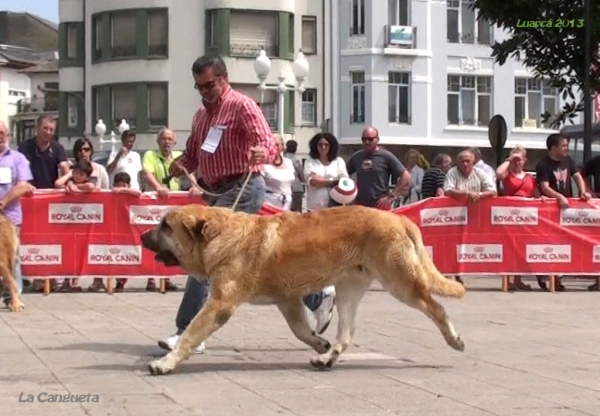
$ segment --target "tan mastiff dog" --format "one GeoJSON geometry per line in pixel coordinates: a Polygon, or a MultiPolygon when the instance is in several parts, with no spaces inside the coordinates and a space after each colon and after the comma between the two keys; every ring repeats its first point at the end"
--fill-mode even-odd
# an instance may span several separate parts
{"type": "Polygon", "coordinates": [[[18,244],[18,236],[15,227],[11,221],[7,220],[4,216],[0,214],[0,247],[3,247],[0,251],[0,274],[2,278],[2,284],[0,288],[0,294],[7,290],[10,295],[10,302],[8,307],[11,312],[18,312],[22,310],[24,306],[20,299],[17,283],[13,275],[14,265],[17,255],[19,255],[17,248],[18,244]]]}
{"type": "Polygon", "coordinates": [[[390,212],[357,206],[336,207],[304,214],[287,213],[271,216],[261,216],[235,212],[227,208],[207,207],[200,205],[189,205],[170,210],[156,227],[142,234],[141,239],[144,247],[156,253],[156,260],[168,266],[180,266],[193,276],[210,275],[210,293],[205,305],[183,333],[177,346],[167,355],[150,363],[149,370],[154,375],[168,374],[191,355],[195,348],[228,321],[239,306],[245,303],[258,304],[273,304],[278,307],[296,337],[314,349],[319,355],[311,360],[312,366],[319,369],[329,369],[348,346],[354,333],[356,312],[360,302],[373,280],[377,280],[393,296],[402,302],[425,313],[437,326],[449,346],[459,351],[464,351],[464,343],[455,330],[442,305],[433,299],[432,295],[461,298],[466,294],[464,286],[442,276],[425,250],[419,228],[407,218],[390,212]],[[327,285],[335,285],[337,307],[339,318],[337,340],[334,346],[314,333],[308,323],[302,299],[305,295],[317,292],[327,285]]]}

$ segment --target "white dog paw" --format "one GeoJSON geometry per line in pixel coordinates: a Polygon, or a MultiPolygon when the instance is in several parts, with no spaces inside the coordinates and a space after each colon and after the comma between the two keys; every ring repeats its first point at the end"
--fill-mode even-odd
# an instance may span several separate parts
{"type": "Polygon", "coordinates": [[[155,375],[165,375],[170,373],[174,370],[174,366],[170,362],[170,360],[166,359],[168,357],[164,357],[157,360],[152,361],[148,366],[150,374],[155,375]]]}
{"type": "Polygon", "coordinates": [[[22,311],[25,307],[25,305],[21,302],[19,302],[15,304],[9,304],[8,307],[11,312],[18,312],[22,311]]]}
{"type": "Polygon", "coordinates": [[[334,360],[328,355],[330,354],[324,354],[313,358],[310,361],[311,366],[315,369],[320,371],[324,371],[331,370],[333,366],[334,360]]]}

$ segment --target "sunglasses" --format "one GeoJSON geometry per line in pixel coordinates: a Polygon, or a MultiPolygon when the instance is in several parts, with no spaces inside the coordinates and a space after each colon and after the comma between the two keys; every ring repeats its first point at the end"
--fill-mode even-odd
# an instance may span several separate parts
{"type": "Polygon", "coordinates": [[[194,86],[195,89],[200,91],[204,90],[209,91],[213,89],[217,83],[218,79],[217,79],[208,82],[204,84],[199,84],[195,83],[194,86]]]}
{"type": "Polygon", "coordinates": [[[81,147],[80,150],[82,152],[90,152],[91,150],[91,148],[89,147],[81,147]]]}
{"type": "Polygon", "coordinates": [[[376,139],[378,138],[375,137],[362,137],[361,140],[363,143],[366,142],[371,142],[375,140],[376,139]]]}

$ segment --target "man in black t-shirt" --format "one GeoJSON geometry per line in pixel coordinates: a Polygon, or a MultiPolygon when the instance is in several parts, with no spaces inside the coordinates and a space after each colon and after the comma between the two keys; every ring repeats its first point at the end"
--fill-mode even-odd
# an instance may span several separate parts
{"type": "MultiPolygon", "coordinates": [[[[576,182],[581,199],[588,200],[592,197],[587,191],[585,182],[582,176],[577,169],[575,162],[568,154],[568,139],[560,136],[559,134],[550,134],[546,142],[548,153],[544,158],[539,161],[536,167],[536,179],[538,183],[542,194],[548,197],[557,199],[562,208],[569,208],[569,202],[567,198],[573,198],[572,179],[576,182]]],[[[546,283],[538,276],[538,284],[542,289],[546,290],[546,283]]],[[[566,289],[558,278],[557,286],[557,290],[563,291],[566,289]]]]}
{"type": "Polygon", "coordinates": [[[538,163],[536,167],[536,178],[539,185],[541,193],[546,196],[557,199],[561,206],[565,208],[569,206],[568,198],[573,197],[572,178],[576,182],[581,199],[588,200],[592,197],[587,191],[584,179],[577,169],[575,162],[568,154],[568,139],[556,134],[551,134],[547,139],[547,143],[548,154],[542,159],[538,163]]]}

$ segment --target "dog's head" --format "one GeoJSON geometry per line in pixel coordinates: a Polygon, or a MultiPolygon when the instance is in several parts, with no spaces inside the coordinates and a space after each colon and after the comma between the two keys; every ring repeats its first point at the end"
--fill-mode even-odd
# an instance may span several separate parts
{"type": "Polygon", "coordinates": [[[223,216],[227,214],[221,208],[211,208],[200,205],[188,205],[176,208],[167,213],[156,227],[145,232],[140,236],[143,247],[155,253],[155,260],[169,267],[180,266],[191,274],[206,274],[203,256],[204,251],[210,242],[219,235],[223,221],[223,216]]]}

